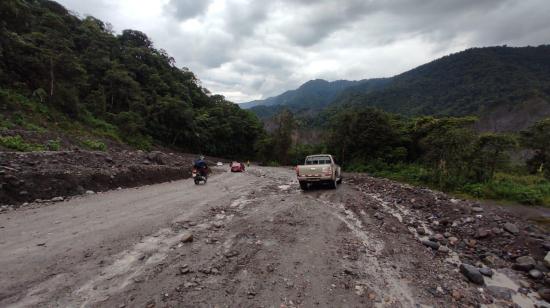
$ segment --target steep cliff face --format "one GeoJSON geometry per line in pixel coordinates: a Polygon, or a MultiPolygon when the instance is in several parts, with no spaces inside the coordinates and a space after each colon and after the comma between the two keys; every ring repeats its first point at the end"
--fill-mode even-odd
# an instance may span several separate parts
{"type": "Polygon", "coordinates": [[[513,105],[501,105],[481,115],[477,124],[476,128],[481,131],[508,132],[513,132],[525,129],[539,120],[546,117],[550,117],[550,101],[543,99],[535,98],[513,105]]]}

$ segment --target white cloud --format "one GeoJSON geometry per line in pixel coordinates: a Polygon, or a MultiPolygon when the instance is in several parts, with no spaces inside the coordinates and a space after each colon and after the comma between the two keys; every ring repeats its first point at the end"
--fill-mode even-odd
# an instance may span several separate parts
{"type": "Polygon", "coordinates": [[[392,76],[446,54],[471,47],[507,44],[517,46],[550,43],[550,6],[546,0],[390,0],[340,0],[196,0],[117,0],[59,0],[69,9],[83,15],[89,14],[112,24],[117,32],[129,28],[145,32],[153,41],[156,47],[165,49],[175,58],[178,65],[190,68],[213,93],[219,93],[236,102],[242,102],[278,94],[286,90],[295,88],[305,81],[317,78],[334,79],[357,79],[392,76]]]}

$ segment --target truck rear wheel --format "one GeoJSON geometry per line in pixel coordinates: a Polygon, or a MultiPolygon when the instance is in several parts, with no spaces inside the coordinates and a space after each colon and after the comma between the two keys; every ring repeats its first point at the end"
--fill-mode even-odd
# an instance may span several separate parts
{"type": "Polygon", "coordinates": [[[308,189],[308,183],[304,181],[300,181],[299,184],[300,184],[300,188],[305,191],[306,190],[308,189]]]}

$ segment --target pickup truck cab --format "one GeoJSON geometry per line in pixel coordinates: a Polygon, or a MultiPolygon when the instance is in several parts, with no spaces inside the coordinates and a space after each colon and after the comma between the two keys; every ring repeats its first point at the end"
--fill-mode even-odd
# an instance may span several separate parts
{"type": "Polygon", "coordinates": [[[328,183],[331,188],[337,188],[337,184],[341,183],[342,180],[341,169],[336,163],[332,155],[325,154],[309,155],[305,159],[304,165],[300,165],[296,166],[296,172],[299,183],[302,190],[307,190],[310,183],[328,183]]]}

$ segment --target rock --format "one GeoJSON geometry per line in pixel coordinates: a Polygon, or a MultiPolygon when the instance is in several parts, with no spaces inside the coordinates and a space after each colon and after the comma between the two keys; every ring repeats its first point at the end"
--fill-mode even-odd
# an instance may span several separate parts
{"type": "Polygon", "coordinates": [[[455,246],[457,242],[458,244],[459,239],[455,237],[452,236],[448,238],[449,242],[449,244],[454,246],[454,244],[455,246]]]}
{"type": "Polygon", "coordinates": [[[542,245],[542,246],[546,251],[550,251],[550,242],[544,242],[542,245]]]}
{"type": "Polygon", "coordinates": [[[508,232],[515,235],[519,233],[519,229],[518,228],[515,224],[507,222],[507,223],[504,224],[503,228],[508,232]]]}
{"type": "Polygon", "coordinates": [[[91,190],[87,190],[85,193],[88,195],[90,195],[95,194],[95,192],[91,190]]]}
{"type": "Polygon", "coordinates": [[[36,246],[45,246],[46,244],[47,243],[44,242],[36,244],[36,246]]]}
{"type": "Polygon", "coordinates": [[[526,272],[529,271],[535,267],[536,263],[536,262],[532,257],[528,256],[521,256],[523,257],[518,257],[515,264],[513,265],[513,269],[526,272]]]}
{"type": "Polygon", "coordinates": [[[543,261],[545,266],[549,268],[550,268],[550,251],[548,252],[547,252],[546,256],[545,256],[543,261]]]}
{"type": "Polygon", "coordinates": [[[504,231],[501,228],[495,227],[491,229],[491,233],[495,235],[499,235],[504,231]]]}
{"type": "Polygon", "coordinates": [[[189,268],[184,266],[185,267],[180,267],[179,270],[180,274],[186,274],[190,272],[190,269],[189,268]]]}
{"type": "Polygon", "coordinates": [[[434,242],[429,240],[423,239],[425,240],[421,240],[421,242],[422,244],[431,248],[435,250],[439,249],[440,245],[436,242],[434,242]]]}
{"type": "Polygon", "coordinates": [[[239,253],[238,251],[234,250],[229,250],[231,251],[227,251],[223,253],[225,257],[230,258],[238,255],[239,253]]]}
{"type": "Polygon", "coordinates": [[[185,232],[181,235],[180,240],[180,241],[184,243],[191,242],[193,241],[193,237],[192,233],[188,232],[185,232]]]}
{"type": "Polygon", "coordinates": [[[379,212],[376,212],[374,215],[375,218],[379,220],[381,220],[385,217],[379,212]]]}
{"type": "Polygon", "coordinates": [[[484,211],[483,208],[479,207],[472,207],[472,211],[475,213],[480,213],[484,211]]]}
{"type": "Polygon", "coordinates": [[[437,233],[439,234],[435,234],[433,237],[433,239],[439,242],[445,239],[444,235],[437,233]]]}
{"type": "Polygon", "coordinates": [[[523,280],[519,280],[518,282],[521,288],[529,289],[531,286],[531,284],[527,281],[523,280]]]}
{"type": "Polygon", "coordinates": [[[492,277],[493,276],[493,272],[492,269],[491,269],[487,267],[482,267],[484,268],[480,268],[479,271],[482,275],[489,277],[492,277]]]}
{"type": "Polygon", "coordinates": [[[543,278],[544,274],[540,271],[537,269],[531,269],[529,272],[529,276],[534,279],[537,280],[543,278]]]}
{"type": "Polygon", "coordinates": [[[462,298],[462,294],[458,289],[457,291],[456,289],[452,291],[452,297],[456,300],[460,300],[462,298]]]}
{"type": "Polygon", "coordinates": [[[486,229],[481,228],[479,229],[478,229],[474,237],[479,239],[481,238],[485,238],[489,236],[490,235],[490,231],[486,229]]]}
{"type": "Polygon", "coordinates": [[[64,198],[62,197],[55,197],[50,200],[53,202],[60,202],[64,200],[64,198]]]}
{"type": "Polygon", "coordinates": [[[483,275],[480,273],[479,269],[473,266],[468,264],[462,263],[460,266],[460,272],[470,281],[474,283],[479,285],[483,285],[484,283],[483,275]]]}
{"type": "Polygon", "coordinates": [[[22,190],[24,191],[20,191],[19,194],[21,196],[27,196],[29,194],[28,191],[22,190]]]}
{"type": "Polygon", "coordinates": [[[536,269],[542,272],[543,273],[548,273],[550,271],[546,265],[545,267],[545,264],[543,262],[537,261],[537,265],[536,263],[535,268],[536,269]]]}
{"type": "Polygon", "coordinates": [[[450,250],[447,246],[441,245],[440,247],[439,245],[438,251],[444,253],[448,253],[450,250]]]}
{"type": "Polygon", "coordinates": [[[486,291],[491,295],[497,299],[504,300],[511,300],[514,290],[508,288],[496,286],[487,286],[486,291]]]}
{"type": "Polygon", "coordinates": [[[477,241],[473,239],[468,239],[470,240],[465,240],[465,242],[469,247],[474,248],[476,246],[477,242],[477,241]]]}
{"type": "Polygon", "coordinates": [[[416,230],[419,235],[426,235],[427,233],[424,227],[420,226],[416,229],[416,230]]]}
{"type": "Polygon", "coordinates": [[[538,295],[539,293],[540,297],[546,301],[550,302],[550,288],[542,288],[538,290],[538,295]]]}

